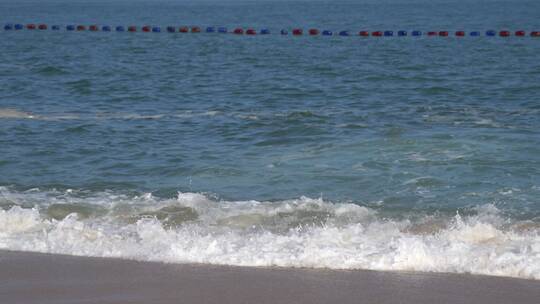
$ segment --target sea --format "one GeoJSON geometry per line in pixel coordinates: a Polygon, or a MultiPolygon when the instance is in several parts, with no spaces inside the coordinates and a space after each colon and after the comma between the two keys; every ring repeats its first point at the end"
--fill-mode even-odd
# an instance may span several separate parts
{"type": "Polygon", "coordinates": [[[247,266],[446,272],[540,279],[540,37],[486,37],[485,30],[540,30],[540,2],[536,0],[374,0],[356,1],[214,0],[192,1],[152,0],[49,0],[0,1],[0,249],[165,262],[247,266]],[[306,36],[309,28],[334,31],[394,30],[394,37],[306,36]],[[206,26],[270,30],[271,35],[244,35],[205,33],[206,26]],[[3,30],[5,23],[47,23],[49,30],[3,30]],[[112,25],[113,32],[65,31],[68,25],[112,25]],[[166,33],[165,26],[201,26],[202,33],[166,33]],[[116,25],[138,25],[137,33],[114,32],[116,25]],[[481,37],[454,37],[457,30],[481,31],[481,37]],[[142,25],[161,26],[162,33],[142,33],[142,25]],[[450,31],[449,37],[427,37],[426,31],[450,31]],[[303,36],[291,36],[292,28],[304,28],[303,36]],[[422,30],[423,37],[410,36],[411,30],[422,30]],[[408,30],[409,36],[397,37],[398,30],[408,30]],[[50,29],[54,23],[63,26],[58,32],[50,29]],[[280,29],[287,29],[290,35],[279,35],[280,29]]]}

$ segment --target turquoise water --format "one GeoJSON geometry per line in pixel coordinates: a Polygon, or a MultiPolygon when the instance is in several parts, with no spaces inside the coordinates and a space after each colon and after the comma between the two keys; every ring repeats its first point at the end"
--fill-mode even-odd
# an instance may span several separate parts
{"type": "MultiPolygon", "coordinates": [[[[512,37],[418,38],[298,37],[274,35],[253,37],[212,34],[126,33],[29,31],[0,31],[0,242],[0,248],[167,261],[269,266],[390,269],[464,272],[540,278],[540,60],[540,39],[512,37]]],[[[291,2],[280,1],[224,2],[121,1],[84,3],[77,1],[3,3],[0,21],[24,23],[126,25],[187,25],[268,28],[274,33],[295,27],[341,30],[540,30],[540,3],[536,1],[443,1],[291,2]]]]}

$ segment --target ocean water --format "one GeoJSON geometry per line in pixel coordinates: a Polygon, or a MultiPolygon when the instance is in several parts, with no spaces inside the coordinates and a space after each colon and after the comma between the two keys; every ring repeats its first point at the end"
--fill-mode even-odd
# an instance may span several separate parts
{"type": "Polygon", "coordinates": [[[403,270],[470,273],[540,279],[540,39],[512,37],[417,38],[299,37],[275,35],[280,29],[298,27],[337,30],[540,30],[540,2],[536,1],[271,1],[69,1],[3,1],[0,22],[103,25],[185,25],[269,28],[274,35],[252,37],[212,34],[21,31],[0,31],[0,249],[20,250],[183,263],[352,269],[403,270]]]}

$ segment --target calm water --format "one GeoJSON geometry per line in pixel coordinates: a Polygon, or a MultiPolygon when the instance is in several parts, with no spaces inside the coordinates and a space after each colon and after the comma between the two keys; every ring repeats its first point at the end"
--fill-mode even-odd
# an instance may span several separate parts
{"type": "MultiPolygon", "coordinates": [[[[30,32],[0,31],[0,248],[165,261],[269,266],[389,269],[466,272],[540,279],[540,39],[511,37],[421,38],[297,37],[274,35],[252,37],[214,34],[30,32]]],[[[116,1],[85,4],[80,1],[24,1],[20,3],[1,1],[0,22],[64,24],[153,25],[186,25],[269,28],[276,35],[281,28],[301,27],[337,30],[540,30],[540,1],[441,1],[293,2],[281,1],[219,2],[116,1]]]]}

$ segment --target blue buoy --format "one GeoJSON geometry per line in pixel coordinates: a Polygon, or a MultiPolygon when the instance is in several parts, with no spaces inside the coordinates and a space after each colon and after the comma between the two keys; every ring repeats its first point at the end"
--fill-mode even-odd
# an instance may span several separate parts
{"type": "Polygon", "coordinates": [[[402,36],[407,36],[407,31],[401,30],[399,31],[398,32],[398,36],[404,37],[402,36]]]}
{"type": "Polygon", "coordinates": [[[67,25],[66,28],[67,31],[74,31],[75,29],[75,25],[67,25]]]}
{"type": "Polygon", "coordinates": [[[111,31],[111,27],[106,25],[104,26],[102,26],[102,31],[106,32],[110,32],[111,31]]]}
{"type": "Polygon", "coordinates": [[[340,31],[339,34],[339,36],[350,36],[350,32],[346,30],[342,31],[340,31]]]}
{"type": "Polygon", "coordinates": [[[496,31],[492,30],[488,30],[487,32],[486,30],[486,36],[496,36],[496,31]]]}
{"type": "Polygon", "coordinates": [[[7,24],[4,26],[4,30],[12,30],[13,28],[13,24],[7,24]]]}
{"type": "Polygon", "coordinates": [[[413,36],[422,36],[422,32],[420,31],[414,30],[416,31],[412,31],[411,34],[413,36]]]}
{"type": "Polygon", "coordinates": [[[218,30],[219,33],[227,33],[228,31],[226,27],[219,27],[218,30]]]}
{"type": "Polygon", "coordinates": [[[472,31],[471,33],[470,31],[470,36],[472,36],[476,37],[481,35],[479,31],[472,31]]]}
{"type": "Polygon", "coordinates": [[[51,28],[53,30],[57,30],[55,31],[60,30],[60,26],[58,25],[52,25],[51,28]]]}
{"type": "Polygon", "coordinates": [[[213,27],[207,27],[206,30],[207,33],[214,33],[215,32],[215,28],[213,27]]]}
{"type": "Polygon", "coordinates": [[[118,32],[123,32],[125,31],[125,27],[123,26],[116,26],[115,30],[118,32]]]}
{"type": "Polygon", "coordinates": [[[21,24],[15,24],[14,27],[15,30],[21,30],[25,27],[21,24]]]}
{"type": "Polygon", "coordinates": [[[261,29],[260,32],[261,35],[266,35],[270,34],[270,30],[268,29],[261,29]]]}
{"type": "Polygon", "coordinates": [[[323,30],[322,33],[323,36],[332,36],[333,34],[333,32],[329,30],[323,30]]]}
{"type": "Polygon", "coordinates": [[[288,35],[288,31],[284,29],[283,29],[280,31],[281,35],[288,35]]]}
{"type": "Polygon", "coordinates": [[[387,37],[393,36],[394,35],[393,31],[384,31],[384,34],[383,35],[387,37]]]}
{"type": "Polygon", "coordinates": [[[161,32],[161,28],[159,27],[153,27],[152,30],[152,32],[157,33],[161,32]]]}
{"type": "Polygon", "coordinates": [[[176,32],[176,28],[173,26],[168,26],[167,28],[167,32],[171,33],[175,33],[176,32]]]}

